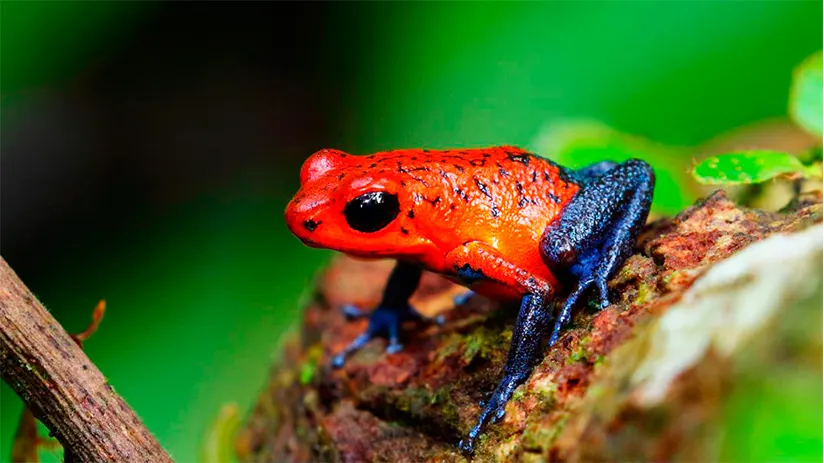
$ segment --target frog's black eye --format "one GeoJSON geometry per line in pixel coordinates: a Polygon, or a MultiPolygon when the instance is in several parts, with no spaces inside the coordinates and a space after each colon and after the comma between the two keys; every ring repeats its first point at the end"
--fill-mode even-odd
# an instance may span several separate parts
{"type": "Polygon", "coordinates": [[[344,212],[346,220],[351,228],[361,232],[370,233],[378,231],[382,229],[392,222],[399,215],[400,207],[397,195],[381,191],[376,191],[363,194],[352,200],[346,206],[344,212]]]}

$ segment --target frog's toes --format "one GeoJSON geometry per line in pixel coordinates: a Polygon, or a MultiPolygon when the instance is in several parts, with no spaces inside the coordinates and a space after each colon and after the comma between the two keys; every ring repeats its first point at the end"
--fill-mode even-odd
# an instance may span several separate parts
{"type": "Polygon", "coordinates": [[[402,351],[403,345],[398,342],[404,320],[410,320],[441,325],[445,322],[445,317],[441,315],[434,317],[425,317],[408,305],[380,305],[370,313],[363,311],[352,305],[345,305],[341,309],[345,316],[349,319],[368,317],[369,320],[367,330],[332,358],[332,367],[341,368],[345,363],[345,359],[350,355],[363,348],[367,342],[377,337],[386,337],[389,341],[385,351],[389,354],[393,354],[402,351]]]}
{"type": "Polygon", "coordinates": [[[498,422],[504,417],[506,413],[505,406],[501,405],[494,413],[490,421],[494,424],[498,422]]]}
{"type": "Polygon", "coordinates": [[[469,290],[463,293],[457,295],[453,298],[453,302],[455,306],[459,306],[464,304],[475,295],[474,291],[469,290]]]}
{"type": "Polygon", "coordinates": [[[458,444],[459,449],[466,454],[471,455],[474,451],[474,439],[466,438],[461,440],[458,444]]]}
{"type": "Polygon", "coordinates": [[[343,367],[347,356],[356,351],[361,349],[366,343],[375,336],[370,332],[368,331],[360,335],[339,353],[332,358],[331,363],[332,367],[337,369],[343,367]]]}
{"type": "Polygon", "coordinates": [[[333,357],[331,361],[331,366],[336,369],[339,369],[343,367],[346,359],[344,354],[342,353],[341,353],[334,356],[333,357]]]}
{"type": "Polygon", "coordinates": [[[403,350],[403,345],[401,344],[396,340],[394,341],[390,341],[385,350],[386,354],[395,354],[403,350]]]}
{"type": "Polygon", "coordinates": [[[609,297],[609,293],[606,279],[597,279],[596,284],[598,289],[599,297],[599,308],[602,310],[606,308],[610,305],[609,297]]]}
{"type": "MultiPolygon", "coordinates": [[[[467,436],[458,443],[459,449],[466,454],[470,455],[474,453],[476,441],[484,427],[480,422],[476,427],[471,430],[467,436]]],[[[494,424],[501,420],[505,415],[505,403],[492,411],[489,421],[494,424]]],[[[487,409],[483,412],[486,413],[487,409]]]]}
{"type": "Polygon", "coordinates": [[[352,304],[347,304],[339,308],[343,314],[348,320],[352,320],[365,317],[369,314],[352,304]]]}

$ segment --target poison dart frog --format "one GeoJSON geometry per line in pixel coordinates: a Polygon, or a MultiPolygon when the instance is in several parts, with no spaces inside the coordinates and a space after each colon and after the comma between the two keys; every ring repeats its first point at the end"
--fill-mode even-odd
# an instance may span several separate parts
{"type": "Polygon", "coordinates": [[[306,160],[300,172],[301,187],[286,209],[285,216],[289,230],[308,246],[336,250],[359,258],[392,258],[397,260],[377,308],[368,314],[350,306],[342,308],[349,317],[369,316],[368,328],[331,360],[334,367],[342,367],[346,358],[378,335],[388,339],[386,350],[390,355],[401,350],[401,326],[405,320],[443,322],[422,316],[407,302],[418,286],[423,270],[438,273],[469,288],[473,292],[493,298],[521,300],[502,379],[483,407],[476,425],[458,445],[464,452],[472,452],[474,443],[489,421],[500,420],[515,389],[526,381],[543,354],[543,338],[552,320],[552,300],[563,301],[546,347],[554,345],[574,308],[591,289],[595,289],[601,309],[609,305],[607,281],[629,256],[648,215],[656,179],[648,163],[635,159],[620,163],[605,161],[573,170],[513,146],[455,150],[393,150],[360,157],[329,148],[317,152],[306,160]]]}

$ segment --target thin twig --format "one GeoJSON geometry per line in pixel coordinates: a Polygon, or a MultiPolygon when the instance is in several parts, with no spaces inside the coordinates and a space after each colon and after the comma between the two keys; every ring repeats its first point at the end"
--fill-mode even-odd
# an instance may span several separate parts
{"type": "Polygon", "coordinates": [[[63,446],[67,455],[78,461],[87,462],[117,461],[154,462],[172,462],[170,456],[159,444],[124,400],[114,391],[105,378],[71,337],[39,302],[0,256],[0,375],[20,396],[36,417],[45,424],[63,446]]]}

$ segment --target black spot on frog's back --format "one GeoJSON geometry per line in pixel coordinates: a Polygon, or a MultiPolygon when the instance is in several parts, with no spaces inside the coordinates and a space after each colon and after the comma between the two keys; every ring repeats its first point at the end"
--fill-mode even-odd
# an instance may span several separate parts
{"type": "Polygon", "coordinates": [[[507,159],[513,162],[517,162],[527,166],[529,165],[531,156],[529,154],[525,153],[511,152],[507,152],[507,159]]]}
{"type": "Polygon", "coordinates": [[[441,196],[437,196],[433,199],[431,199],[431,200],[425,197],[423,199],[429,203],[433,206],[437,205],[441,200],[441,196]]]}
{"type": "Polygon", "coordinates": [[[492,199],[493,199],[492,195],[488,186],[480,179],[476,176],[474,177],[473,178],[474,182],[479,191],[481,191],[487,198],[492,199]]]}

